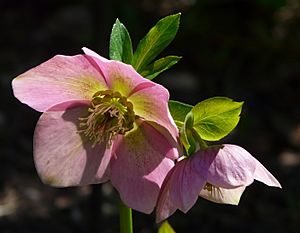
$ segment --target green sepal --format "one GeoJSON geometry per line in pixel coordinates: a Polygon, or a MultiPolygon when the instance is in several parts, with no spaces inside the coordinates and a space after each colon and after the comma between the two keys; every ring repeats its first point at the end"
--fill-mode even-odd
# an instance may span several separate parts
{"type": "Polygon", "coordinates": [[[214,97],[205,100],[199,103],[193,107],[192,111],[194,115],[194,127],[193,127],[202,139],[208,141],[217,141],[221,139],[227,135],[235,128],[239,121],[242,108],[243,102],[236,102],[229,98],[225,97],[214,97]]]}
{"type": "Polygon", "coordinates": [[[168,222],[169,221],[164,221],[160,226],[158,232],[159,233],[175,233],[175,232],[174,230],[168,222]]]}
{"type": "Polygon", "coordinates": [[[170,68],[178,62],[182,57],[178,56],[168,56],[157,60],[146,67],[141,73],[142,76],[150,80],[154,79],[157,76],[164,71],[170,68]]]}
{"type": "Polygon", "coordinates": [[[138,73],[142,73],[145,68],[169,45],[174,38],[177,33],[179,26],[180,17],[180,13],[171,15],[159,20],[157,24],[153,27],[150,30],[146,35],[139,43],[136,50],[133,55],[132,66],[136,69],[138,73]]]}
{"type": "Polygon", "coordinates": [[[116,60],[121,61],[128,64],[131,64],[133,55],[133,52],[131,39],[129,33],[126,28],[119,20],[120,19],[116,19],[116,21],[112,29],[110,38],[109,55],[110,59],[112,60],[116,60]]]}
{"type": "Polygon", "coordinates": [[[176,124],[179,129],[184,125],[185,118],[188,113],[192,110],[193,106],[191,105],[180,102],[179,101],[169,100],[168,104],[170,112],[176,124]]]}

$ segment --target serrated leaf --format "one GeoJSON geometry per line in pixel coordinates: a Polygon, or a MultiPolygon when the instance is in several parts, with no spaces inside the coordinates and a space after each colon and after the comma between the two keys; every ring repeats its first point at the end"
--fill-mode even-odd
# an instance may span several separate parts
{"type": "Polygon", "coordinates": [[[164,221],[159,228],[159,229],[158,233],[176,233],[169,223],[167,222],[169,221],[164,221]]]}
{"type": "Polygon", "coordinates": [[[176,124],[179,128],[183,126],[185,119],[186,115],[192,110],[193,106],[188,104],[183,103],[178,101],[170,100],[168,103],[169,109],[172,116],[176,124]]]}
{"type": "Polygon", "coordinates": [[[170,68],[178,62],[182,57],[176,56],[168,56],[155,61],[146,67],[141,73],[142,76],[150,80],[154,79],[155,77],[164,71],[170,68]]]}
{"type": "Polygon", "coordinates": [[[114,25],[113,26],[110,38],[110,42],[109,53],[110,59],[115,60],[121,61],[128,64],[131,64],[132,60],[133,54],[132,44],[130,36],[125,26],[117,19],[114,25]]]}
{"type": "Polygon", "coordinates": [[[146,35],[139,43],[136,50],[133,56],[132,65],[140,74],[144,69],[145,67],[153,61],[162,50],[166,48],[171,42],[174,38],[177,32],[179,27],[180,13],[168,16],[162,19],[153,27],[150,30],[146,35]]]}
{"type": "Polygon", "coordinates": [[[210,141],[217,141],[221,139],[227,135],[235,128],[239,121],[243,102],[236,102],[229,98],[223,97],[213,97],[215,98],[210,98],[199,103],[193,107],[192,111],[194,115],[194,128],[203,140],[210,141]]]}

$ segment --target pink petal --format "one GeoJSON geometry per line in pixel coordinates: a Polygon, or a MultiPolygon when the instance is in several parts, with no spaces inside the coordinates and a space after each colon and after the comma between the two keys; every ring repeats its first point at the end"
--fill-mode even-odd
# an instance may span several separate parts
{"type": "Polygon", "coordinates": [[[216,203],[225,204],[238,205],[241,197],[246,187],[244,186],[232,189],[226,189],[218,187],[212,186],[211,185],[211,190],[206,189],[202,189],[199,195],[204,198],[208,200],[216,203]]]}
{"type": "Polygon", "coordinates": [[[139,74],[135,70],[132,66],[118,61],[112,60],[108,60],[102,57],[93,51],[87,48],[83,48],[83,51],[88,55],[94,58],[95,63],[96,62],[103,73],[108,84],[110,89],[117,91],[123,95],[123,96],[127,97],[136,91],[140,89],[146,88],[150,86],[155,86],[156,84],[144,78],[139,74]]]}
{"type": "Polygon", "coordinates": [[[79,117],[84,117],[87,113],[87,106],[81,106],[83,105],[71,108],[64,111],[51,111],[51,109],[42,114],[36,126],[34,137],[34,158],[36,167],[39,174],[44,183],[59,187],[83,185],[94,183],[98,183],[107,181],[107,169],[111,156],[111,150],[104,145],[97,144],[93,149],[91,143],[78,132],[79,117]]]}
{"type": "Polygon", "coordinates": [[[152,121],[166,128],[171,134],[176,141],[178,137],[178,130],[169,112],[168,105],[169,98],[169,94],[168,90],[158,84],[153,85],[153,86],[141,89],[132,94],[132,95],[127,99],[133,103],[135,114],[143,118],[148,121],[152,121]]]}
{"type": "Polygon", "coordinates": [[[206,176],[205,172],[199,173],[195,166],[195,157],[188,159],[184,159],[178,162],[175,166],[169,173],[166,179],[163,184],[162,189],[160,193],[157,205],[156,214],[156,221],[160,222],[172,215],[178,208],[185,213],[194,205],[198,197],[199,192],[203,188],[206,183],[206,176]]]}
{"type": "Polygon", "coordinates": [[[135,114],[147,120],[155,122],[165,127],[170,132],[174,139],[178,139],[178,130],[170,114],[168,109],[169,93],[167,89],[160,85],[146,79],[136,72],[132,66],[118,61],[107,60],[91,50],[83,48],[84,52],[88,55],[94,57],[95,62],[98,64],[104,75],[111,90],[120,92],[124,96],[128,97],[128,100],[133,103],[135,114]]]}
{"type": "MultiPolygon", "coordinates": [[[[229,189],[234,188],[241,186],[248,186],[256,179],[265,183],[272,186],[278,186],[279,184],[277,180],[262,166],[251,154],[241,147],[234,145],[227,144],[219,147],[217,155],[214,160],[209,169],[208,182],[215,186],[229,189]]],[[[217,147],[212,148],[217,150],[217,147]]]]}
{"type": "Polygon", "coordinates": [[[95,62],[99,65],[103,64],[102,63],[98,63],[99,60],[103,62],[109,62],[109,60],[101,56],[95,52],[90,49],[89,49],[85,47],[82,48],[82,49],[85,54],[93,58],[95,62]],[[97,59],[94,59],[95,58],[97,59]]]}
{"type": "Polygon", "coordinates": [[[70,109],[76,107],[84,106],[88,106],[92,103],[91,102],[90,100],[70,100],[66,102],[59,103],[51,107],[48,111],[64,111],[68,109],[70,109]]]}
{"type": "Polygon", "coordinates": [[[14,94],[20,101],[41,112],[45,111],[54,105],[71,100],[90,100],[94,93],[100,90],[107,89],[107,86],[96,64],[86,55],[68,56],[58,55],[15,78],[12,83],[14,94]]]}
{"type": "Polygon", "coordinates": [[[162,185],[158,200],[156,207],[156,221],[157,223],[161,222],[166,219],[174,213],[178,208],[176,204],[174,204],[170,197],[170,193],[172,192],[173,182],[172,177],[173,175],[175,170],[177,169],[177,165],[175,165],[170,171],[164,181],[162,185]]]}
{"type": "Polygon", "coordinates": [[[163,181],[169,171],[173,167],[174,162],[166,156],[174,150],[173,146],[169,144],[167,140],[163,138],[159,131],[158,131],[146,122],[138,121],[134,129],[126,134],[125,136],[119,136],[114,145],[114,155],[111,162],[111,182],[118,191],[123,202],[130,207],[141,212],[148,213],[152,212],[156,203],[160,188],[163,181]],[[153,140],[153,138],[157,138],[159,140],[153,140]]]}
{"type": "Polygon", "coordinates": [[[179,144],[177,140],[174,140],[174,138],[166,128],[165,128],[160,125],[153,122],[148,122],[147,120],[147,124],[151,125],[155,130],[149,130],[147,131],[149,143],[154,146],[156,150],[161,151],[165,151],[166,144],[167,146],[168,144],[168,148],[173,148],[165,152],[165,156],[173,160],[177,159],[178,157],[184,153],[180,143],[179,144]],[[161,143],[156,143],[159,141],[161,143]]]}

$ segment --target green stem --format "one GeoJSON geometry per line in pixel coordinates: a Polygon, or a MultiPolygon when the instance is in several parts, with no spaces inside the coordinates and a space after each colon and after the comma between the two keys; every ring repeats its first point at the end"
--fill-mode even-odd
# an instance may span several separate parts
{"type": "Polygon", "coordinates": [[[194,129],[192,129],[193,131],[192,135],[193,134],[195,138],[195,139],[199,145],[200,149],[204,150],[205,149],[209,146],[206,144],[206,143],[199,135],[194,129]]]}
{"type": "Polygon", "coordinates": [[[127,207],[120,199],[119,207],[120,221],[120,233],[133,233],[132,215],[132,211],[131,208],[127,207]]]}

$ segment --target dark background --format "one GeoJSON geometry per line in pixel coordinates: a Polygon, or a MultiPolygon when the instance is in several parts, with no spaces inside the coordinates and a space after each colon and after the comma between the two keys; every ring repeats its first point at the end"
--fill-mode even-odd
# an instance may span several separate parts
{"type": "MultiPolygon", "coordinates": [[[[179,64],[159,77],[155,81],[164,85],[170,90],[171,98],[193,104],[211,96],[227,96],[239,101],[245,101],[241,120],[237,128],[226,140],[244,147],[266,166],[278,179],[283,186],[282,190],[267,187],[257,182],[247,188],[238,207],[214,204],[199,198],[196,205],[185,215],[177,211],[169,220],[178,233],[191,232],[212,233],[210,232],[276,233],[300,231],[300,109],[299,105],[300,95],[300,2],[296,0],[177,0],[135,0],[111,1],[93,0],[69,1],[65,0],[23,1],[0,1],[0,91],[0,233],[47,233],[54,232],[75,233],[118,232],[117,195],[109,184],[76,188],[60,189],[51,188],[41,183],[35,170],[32,157],[32,137],[35,125],[40,114],[20,103],[12,96],[11,80],[19,74],[58,54],[72,55],[82,53],[80,48],[86,46],[107,57],[110,30],[117,17],[124,23],[130,32],[134,45],[138,42],[158,19],[171,13],[182,12],[181,26],[178,35],[165,54],[182,55],[183,57],[179,64]]],[[[157,232],[157,226],[154,222],[154,215],[145,215],[134,211],[134,220],[135,232],[157,232]]]]}

